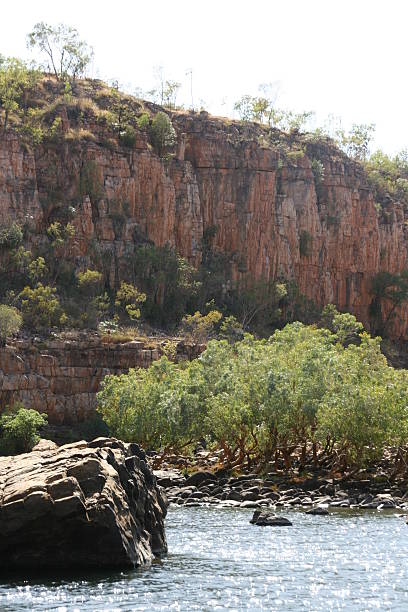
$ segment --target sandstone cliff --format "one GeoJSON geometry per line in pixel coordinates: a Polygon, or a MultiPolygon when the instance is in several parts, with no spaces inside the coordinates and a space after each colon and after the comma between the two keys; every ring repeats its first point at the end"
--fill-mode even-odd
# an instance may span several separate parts
{"type": "MultiPolygon", "coordinates": [[[[401,271],[408,266],[407,216],[402,205],[394,202],[384,214],[378,212],[364,173],[360,166],[326,143],[303,142],[306,153],[299,156],[287,154],[265,140],[262,128],[211,117],[206,114],[172,113],[178,141],[175,156],[169,161],[162,161],[151,148],[144,133],[140,131],[132,149],[107,141],[106,130],[89,116],[85,124],[93,138],[69,139],[32,148],[25,146],[12,132],[0,135],[0,218],[2,223],[16,219],[25,224],[30,244],[39,244],[48,223],[70,212],[77,232],[69,250],[79,269],[89,265],[91,249],[96,246],[110,254],[109,271],[113,285],[126,273],[126,255],[138,239],[151,240],[157,245],[169,244],[196,266],[200,262],[203,237],[208,228],[214,228],[213,247],[228,255],[234,278],[247,274],[257,277],[295,279],[301,292],[321,306],[332,301],[342,310],[352,311],[369,328],[370,285],[372,277],[380,270],[401,271]],[[315,158],[325,166],[322,182],[317,182],[311,167],[315,158]]],[[[404,308],[394,320],[389,334],[395,338],[407,336],[407,312],[404,308]]],[[[63,132],[69,134],[70,119],[61,111],[63,132]]]]}

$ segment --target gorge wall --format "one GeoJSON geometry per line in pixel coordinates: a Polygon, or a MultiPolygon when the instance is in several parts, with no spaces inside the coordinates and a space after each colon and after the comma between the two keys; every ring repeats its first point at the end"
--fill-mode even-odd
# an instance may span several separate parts
{"type": "MultiPolygon", "coordinates": [[[[228,255],[235,279],[248,273],[256,277],[295,279],[301,292],[321,306],[332,301],[340,309],[352,312],[370,329],[370,280],[380,270],[395,272],[405,269],[408,263],[407,216],[401,204],[391,203],[387,210],[378,212],[362,168],[332,146],[308,143],[305,156],[285,156],[263,140],[261,128],[211,117],[204,112],[199,114],[173,113],[172,118],[178,139],[175,156],[170,161],[161,161],[149,144],[145,133],[139,132],[133,149],[107,143],[107,135],[96,121],[88,120],[87,126],[93,137],[38,146],[34,149],[24,145],[13,132],[0,135],[0,217],[2,225],[14,219],[26,225],[29,242],[35,245],[43,240],[45,228],[69,209],[76,232],[69,249],[79,270],[89,264],[91,250],[96,244],[110,255],[109,263],[112,282],[117,284],[126,267],[126,255],[141,236],[159,245],[169,244],[196,266],[200,260],[203,237],[208,228],[216,228],[212,246],[228,255]],[[321,182],[316,182],[312,169],[312,159],[319,159],[325,168],[321,182]],[[89,169],[94,170],[90,181],[89,169]]],[[[407,338],[407,311],[405,307],[394,319],[389,332],[393,338],[407,338]]],[[[62,112],[62,131],[69,132],[69,119],[62,112]]]]}

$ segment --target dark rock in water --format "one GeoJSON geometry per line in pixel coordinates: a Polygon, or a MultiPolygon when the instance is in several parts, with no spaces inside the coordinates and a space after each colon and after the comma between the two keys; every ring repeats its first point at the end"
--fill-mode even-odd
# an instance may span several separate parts
{"type": "Polygon", "coordinates": [[[329,513],[327,509],[320,506],[316,506],[318,507],[314,507],[306,511],[306,514],[317,515],[321,516],[325,515],[329,515],[329,513]]]}
{"type": "Polygon", "coordinates": [[[284,517],[279,516],[270,511],[256,510],[254,513],[250,523],[260,526],[292,526],[292,524],[289,520],[284,517]]]}
{"type": "Polygon", "coordinates": [[[206,481],[213,481],[217,479],[215,475],[211,472],[207,471],[199,471],[194,473],[187,478],[185,482],[185,486],[200,486],[200,484],[206,481]]]}
{"type": "Polygon", "coordinates": [[[167,502],[145,460],[145,453],[135,444],[127,444],[112,438],[100,438],[90,443],[80,442],[55,449],[41,450],[13,457],[0,457],[0,568],[9,570],[22,568],[111,567],[133,567],[146,563],[167,550],[164,528],[167,502]]]}

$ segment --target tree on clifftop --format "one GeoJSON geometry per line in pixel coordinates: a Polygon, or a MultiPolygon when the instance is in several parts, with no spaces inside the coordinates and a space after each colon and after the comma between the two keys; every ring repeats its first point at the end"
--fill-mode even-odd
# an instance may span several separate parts
{"type": "Polygon", "coordinates": [[[86,42],[80,39],[78,31],[74,28],[61,24],[54,26],[49,25],[43,22],[38,22],[27,36],[27,44],[29,48],[38,48],[42,54],[46,56],[46,65],[49,71],[54,73],[57,80],[63,80],[70,76],[74,79],[83,75],[93,56],[93,50],[86,42]]]}
{"type": "Polygon", "coordinates": [[[176,133],[170,119],[166,113],[160,111],[154,116],[150,130],[150,136],[152,144],[160,157],[163,157],[168,149],[172,147],[176,142],[176,133]]]}

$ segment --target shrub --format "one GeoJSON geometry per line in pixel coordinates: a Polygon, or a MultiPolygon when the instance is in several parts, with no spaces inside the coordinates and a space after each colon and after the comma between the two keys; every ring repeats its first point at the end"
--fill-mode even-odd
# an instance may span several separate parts
{"type": "Polygon", "coordinates": [[[0,304],[0,347],[5,346],[7,337],[18,332],[22,324],[22,319],[21,315],[17,309],[13,307],[2,304],[0,304]]]}
{"type": "Polygon", "coordinates": [[[165,112],[159,111],[154,117],[150,129],[150,136],[151,142],[160,157],[163,157],[168,149],[174,146],[176,142],[176,133],[169,117],[165,112]]]}
{"type": "Polygon", "coordinates": [[[21,303],[21,309],[24,325],[33,330],[44,330],[54,326],[58,327],[64,325],[67,318],[61,307],[55,288],[38,283],[36,288],[25,287],[18,296],[21,303]]]}
{"type": "Polygon", "coordinates": [[[220,330],[220,337],[227,340],[228,342],[232,344],[243,339],[244,335],[243,327],[237,320],[234,316],[229,316],[224,319],[221,325],[220,330]]]}
{"type": "Polygon", "coordinates": [[[198,311],[193,314],[195,315],[187,315],[182,320],[180,328],[182,334],[184,334],[187,340],[196,343],[203,343],[209,340],[215,333],[215,328],[223,316],[218,310],[211,310],[208,314],[203,315],[198,311]]]}
{"type": "Polygon", "coordinates": [[[138,290],[134,285],[127,283],[123,281],[121,284],[119,289],[116,294],[115,305],[118,315],[123,318],[127,318],[134,320],[140,318],[141,313],[139,305],[146,301],[146,295],[138,290]]]}
{"type": "Polygon", "coordinates": [[[150,118],[148,114],[146,113],[144,113],[138,117],[137,122],[138,127],[142,130],[146,130],[149,127],[150,123],[150,118]]]}
{"type": "Polygon", "coordinates": [[[31,451],[40,438],[37,432],[43,426],[47,424],[47,416],[35,410],[26,408],[21,404],[16,404],[11,408],[6,410],[0,417],[0,453],[3,455],[13,455],[31,451]]]}
{"type": "Polygon", "coordinates": [[[78,285],[81,290],[87,295],[93,296],[97,294],[101,288],[103,279],[102,274],[98,271],[87,269],[87,270],[78,274],[78,285]]]}
{"type": "Polygon", "coordinates": [[[14,249],[20,246],[22,242],[23,238],[23,232],[21,227],[18,223],[14,222],[7,226],[0,228],[0,248],[7,249],[14,249]]]}

